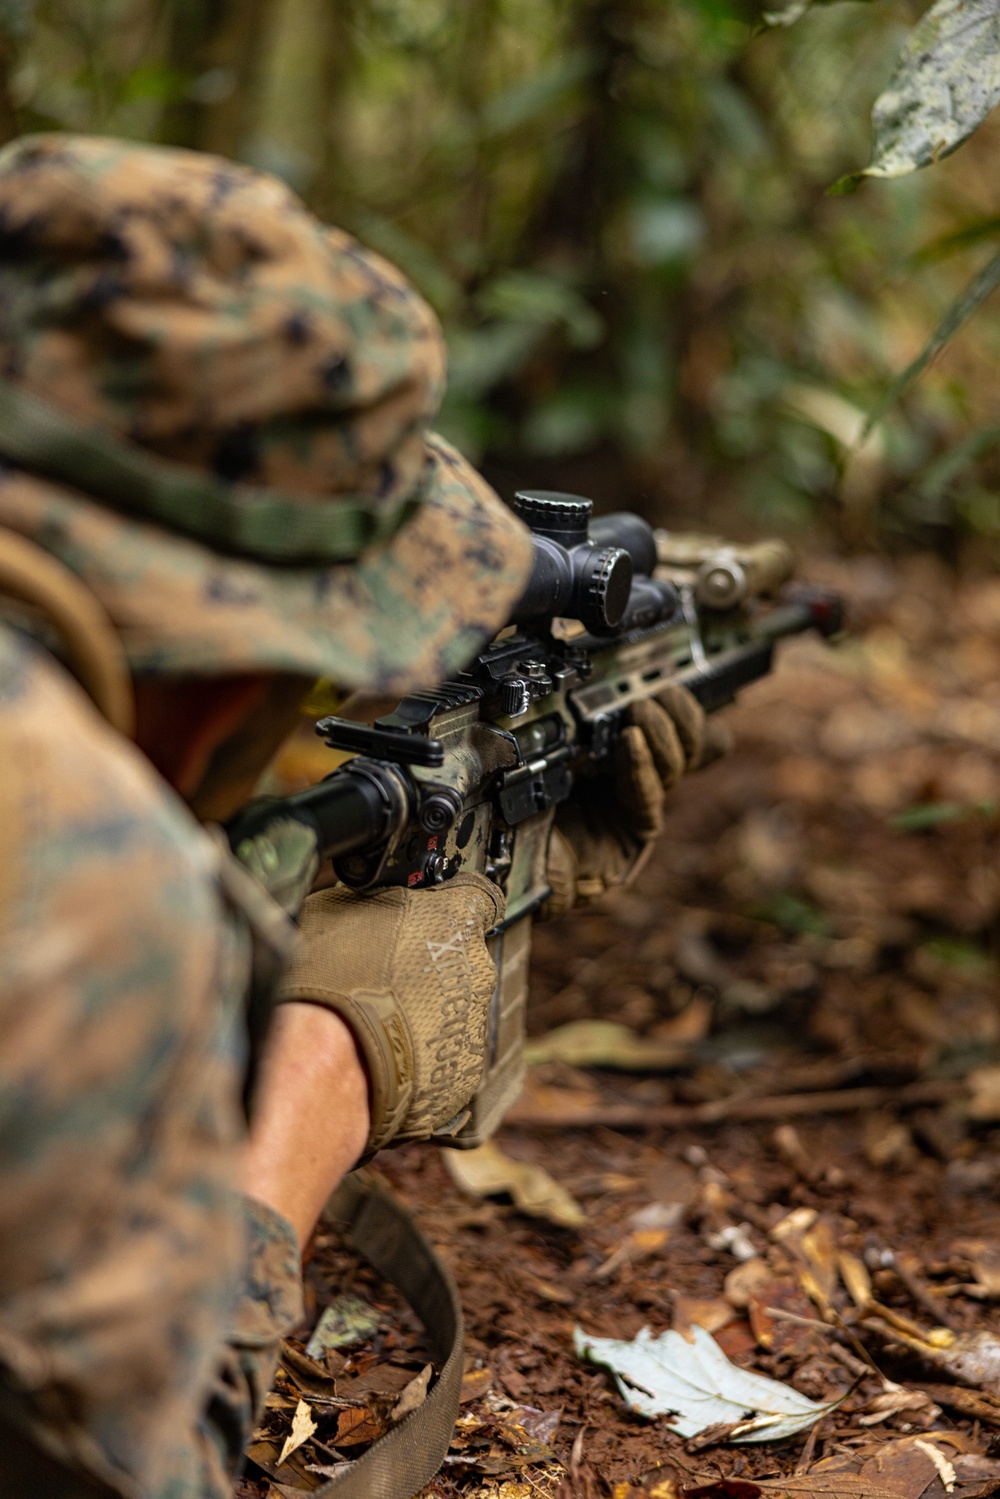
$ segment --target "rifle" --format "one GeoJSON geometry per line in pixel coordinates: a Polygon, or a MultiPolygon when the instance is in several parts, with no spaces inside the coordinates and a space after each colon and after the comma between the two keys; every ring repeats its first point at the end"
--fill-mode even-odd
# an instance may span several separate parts
{"type": "Polygon", "coordinates": [[[738,690],[770,672],[776,641],[813,628],[827,638],[842,628],[839,598],[818,589],[789,589],[769,608],[762,601],[777,595],[794,570],[791,550],[779,540],[739,549],[713,538],[657,532],[636,515],[621,513],[593,520],[591,501],[561,493],[535,491],[517,495],[514,507],[535,535],[535,561],[530,579],[510,625],[463,671],[437,688],[412,693],[372,725],[332,716],[315,725],[329,747],[355,755],[320,783],[295,795],[252,802],[226,828],[234,851],[277,816],[294,818],[314,831],[318,851],[345,884],[359,891],[390,885],[424,888],[465,869],[483,873],[506,890],[506,917],[487,939],[498,969],[483,1078],[463,1128],[440,1143],[469,1149],[489,1138],[521,1090],[531,919],[552,893],[545,879],[548,844],[556,809],[571,793],[577,777],[594,773],[612,753],[627,707],[679,681],[711,712],[733,700],[738,690]]]}

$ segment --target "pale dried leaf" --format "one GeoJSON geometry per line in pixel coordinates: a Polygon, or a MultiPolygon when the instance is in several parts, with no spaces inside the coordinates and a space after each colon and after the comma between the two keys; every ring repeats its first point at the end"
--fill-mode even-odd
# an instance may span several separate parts
{"type": "Polygon", "coordinates": [[[988,1240],[969,1240],[958,1242],[953,1246],[956,1252],[966,1255],[971,1263],[976,1282],[974,1287],[965,1288],[967,1294],[971,1293],[985,1299],[1000,1298],[1000,1246],[988,1240]]]}
{"type": "Polygon", "coordinates": [[[858,1418],[861,1426],[874,1426],[883,1422],[898,1411],[937,1410],[929,1396],[923,1390],[914,1390],[899,1386],[885,1390],[871,1400],[866,1408],[866,1413],[858,1418]]]}
{"type": "Polygon", "coordinates": [[[1000,1066],[986,1066],[971,1070],[967,1080],[972,1090],[972,1096],[965,1110],[971,1119],[984,1123],[1000,1121],[1000,1066]]]}
{"type": "Polygon", "coordinates": [[[665,1035],[657,1038],[641,1036],[628,1026],[615,1022],[596,1019],[580,1019],[561,1026],[541,1037],[531,1040],[526,1044],[525,1057],[529,1065],[557,1061],[576,1067],[605,1067],[628,1071],[655,1071],[676,1069],[689,1060],[692,1042],[702,1036],[673,1038],[665,1035]]]}
{"type": "Polygon", "coordinates": [[[415,1378],[408,1383],[400,1395],[391,1413],[391,1421],[398,1422],[422,1405],[426,1397],[434,1366],[427,1364],[415,1378]]]}
{"type": "Polygon", "coordinates": [[[446,1152],[444,1159],[449,1173],[460,1188],[474,1196],[509,1194],[517,1207],[528,1215],[545,1219],[560,1226],[574,1228],[582,1226],[587,1220],[583,1210],[570,1193],[540,1166],[510,1158],[492,1141],[472,1150],[446,1152]]]}
{"type": "Polygon", "coordinates": [[[816,1404],[791,1387],[741,1369],[730,1362],[712,1337],[697,1325],[690,1331],[690,1342],[674,1330],[654,1338],[645,1328],[631,1342],[589,1337],[578,1327],[573,1335],[577,1354],[611,1369],[621,1394],[633,1410],[646,1417],[665,1416],[667,1427],[687,1439],[714,1426],[733,1425],[729,1440],[735,1443],[779,1440],[804,1430],[835,1406],[816,1404]]]}
{"type": "Polygon", "coordinates": [[[842,1281],[856,1307],[864,1309],[871,1304],[873,1293],[871,1279],[868,1269],[860,1259],[846,1251],[840,1250],[838,1254],[838,1267],[842,1281]]]}
{"type": "Polygon", "coordinates": [[[277,1466],[284,1464],[288,1457],[313,1436],[317,1429],[317,1423],[313,1418],[311,1409],[305,1400],[300,1399],[294,1412],[290,1434],[285,1441],[277,1461],[277,1466]]]}
{"type": "Polygon", "coordinates": [[[954,1490],[957,1477],[955,1469],[951,1462],[946,1458],[937,1446],[930,1442],[918,1438],[914,1442],[914,1446],[926,1454],[935,1465],[945,1490],[949,1493],[954,1490]]]}
{"type": "Polygon", "coordinates": [[[740,1263],[725,1276],[724,1292],[731,1305],[738,1310],[744,1310],[749,1306],[751,1299],[758,1296],[764,1287],[770,1285],[775,1277],[775,1272],[767,1262],[758,1255],[754,1258],[740,1263]]]}

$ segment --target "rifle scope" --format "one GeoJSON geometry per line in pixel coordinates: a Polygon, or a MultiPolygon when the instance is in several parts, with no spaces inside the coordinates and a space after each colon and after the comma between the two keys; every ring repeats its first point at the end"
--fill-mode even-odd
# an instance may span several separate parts
{"type": "Polygon", "coordinates": [[[595,636],[652,624],[673,615],[677,605],[676,589],[649,576],[656,565],[656,545],[652,528],[638,516],[624,512],[592,520],[592,501],[575,495],[552,491],[532,491],[517,493],[512,507],[534,534],[535,556],[530,580],[511,618],[517,623],[560,617],[579,621],[595,636]]]}

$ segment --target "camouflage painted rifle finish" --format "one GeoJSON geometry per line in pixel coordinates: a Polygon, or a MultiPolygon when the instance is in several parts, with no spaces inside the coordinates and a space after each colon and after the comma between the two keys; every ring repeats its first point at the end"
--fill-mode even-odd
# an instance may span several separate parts
{"type": "Polygon", "coordinates": [[[606,770],[628,706],[681,682],[709,713],[733,700],[739,689],[770,672],[777,640],[814,628],[827,637],[841,628],[840,601],[818,590],[790,590],[774,601],[793,570],[792,554],[782,541],[738,549],[712,538],[655,533],[635,515],[608,516],[588,527],[590,502],[546,494],[518,497],[521,516],[536,530],[536,570],[512,624],[462,672],[439,688],[410,695],[372,726],[330,716],[316,725],[331,747],[357,755],[320,784],[285,800],[253,803],[228,829],[235,850],[277,817],[293,817],[313,828],[320,856],[331,857],[338,878],[359,891],[387,885],[428,886],[463,870],[481,872],[505,889],[507,917],[490,938],[498,970],[484,1075],[463,1128],[440,1142],[468,1149],[489,1138],[520,1091],[531,918],[552,895],[547,876],[549,842],[556,811],[578,781],[606,770]],[[546,507],[585,504],[568,530],[546,516],[546,507]],[[595,622],[591,633],[564,616],[570,610],[595,622]]]}

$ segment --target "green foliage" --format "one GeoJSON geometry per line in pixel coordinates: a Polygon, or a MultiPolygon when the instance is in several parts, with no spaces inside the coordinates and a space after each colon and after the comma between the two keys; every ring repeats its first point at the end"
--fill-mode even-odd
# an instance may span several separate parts
{"type": "Polygon", "coordinates": [[[870,415],[864,431],[869,432],[906,390],[922,373],[959,328],[982,304],[1000,283],[1000,253],[997,253],[983,268],[949,308],[932,336],[916,358],[897,376],[870,415]]]}
{"type": "Polygon", "coordinates": [[[823,912],[800,897],[788,892],[781,892],[773,896],[756,910],[755,915],[761,920],[769,921],[783,930],[794,935],[811,935],[824,938],[831,936],[832,929],[829,921],[823,912]]]}
{"type": "Polygon", "coordinates": [[[991,818],[996,812],[996,804],[987,801],[973,804],[942,802],[921,804],[907,809],[891,818],[891,825],[895,830],[905,832],[924,832],[977,815],[991,818]]]}
{"type": "Polygon", "coordinates": [[[525,480],[592,491],[599,502],[632,505],[658,520],[754,532],[769,526],[809,534],[820,526],[852,547],[929,540],[956,555],[967,536],[1000,539],[1000,448],[988,372],[1000,350],[1000,321],[987,296],[1000,270],[974,264],[1000,235],[989,132],[929,174],[890,176],[953,150],[987,109],[997,78],[995,32],[985,0],[961,0],[972,29],[956,28],[957,0],[938,0],[915,27],[901,0],[862,5],[796,4],[761,31],[758,7],[740,0],[303,0],[0,0],[0,129],[85,129],[225,150],[282,175],[319,211],[401,265],[441,316],[450,347],[451,381],[441,423],[505,491],[525,480]],[[858,196],[830,200],[823,187],[865,158],[871,101],[876,100],[876,148],[868,174],[892,177],[858,196]],[[960,324],[963,333],[933,370],[926,369],[960,324]]]}
{"type": "Polygon", "coordinates": [[[874,150],[871,162],[861,173],[844,178],[839,186],[848,190],[866,176],[893,178],[940,160],[965,141],[1000,101],[1000,8],[995,0],[936,0],[908,37],[887,88],[878,96],[873,108],[874,150]]]}

